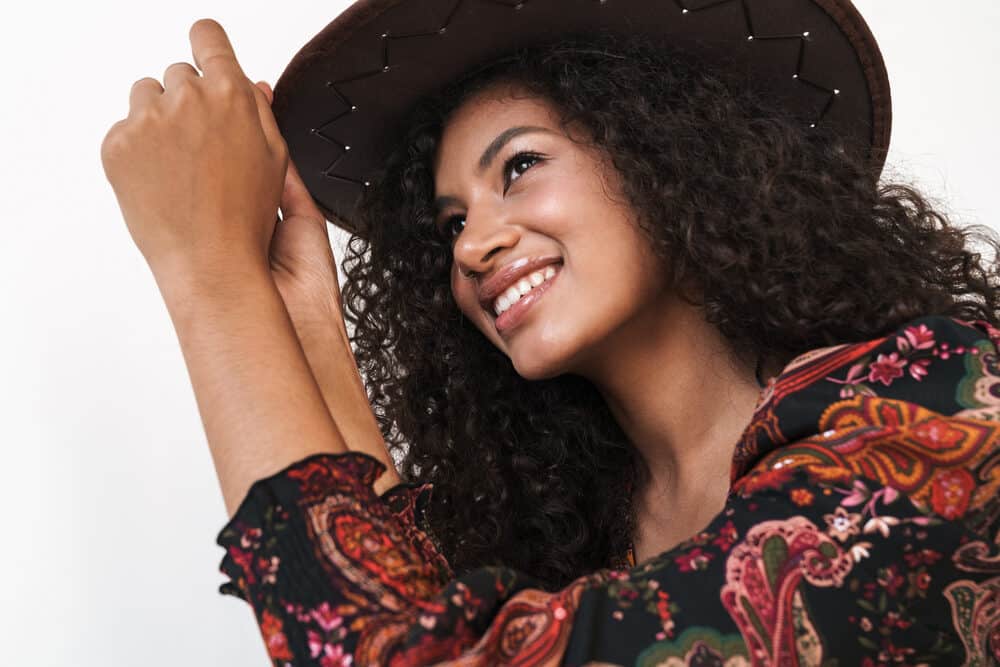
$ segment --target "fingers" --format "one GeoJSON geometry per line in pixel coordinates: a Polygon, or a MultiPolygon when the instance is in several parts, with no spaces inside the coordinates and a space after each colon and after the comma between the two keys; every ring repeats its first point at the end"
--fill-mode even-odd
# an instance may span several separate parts
{"type": "Polygon", "coordinates": [[[269,145],[275,149],[285,150],[284,140],[270,107],[270,102],[266,93],[261,90],[259,86],[254,85],[252,87],[262,128],[269,145]]]}
{"type": "Polygon", "coordinates": [[[205,18],[197,21],[193,24],[189,32],[189,37],[192,47],[192,53],[196,65],[206,77],[214,78],[228,76],[242,82],[248,80],[237,60],[232,46],[229,39],[221,25],[213,19],[205,18]]]}
{"type": "MultiPolygon", "coordinates": [[[[221,25],[213,19],[205,18],[197,21],[192,25],[189,34],[196,66],[202,71],[206,79],[230,78],[241,86],[250,83],[238,62],[229,39],[221,25]]],[[[268,96],[257,86],[251,85],[261,125],[269,145],[273,148],[283,147],[284,143],[270,107],[268,96]]]]}
{"type": "Polygon", "coordinates": [[[200,74],[193,66],[186,62],[178,62],[167,67],[163,76],[163,87],[168,90],[177,86],[181,80],[188,78],[200,78],[200,74]]]}
{"type": "Polygon", "coordinates": [[[151,77],[145,77],[136,81],[131,87],[129,99],[129,117],[133,116],[136,112],[151,104],[162,95],[164,90],[157,80],[151,77]]]}
{"type": "Polygon", "coordinates": [[[129,100],[130,114],[152,103],[163,95],[165,90],[175,88],[183,78],[200,77],[196,69],[187,62],[178,62],[167,67],[164,72],[162,85],[155,79],[151,77],[145,77],[135,82],[132,87],[129,100]]]}
{"type": "Polygon", "coordinates": [[[267,82],[261,81],[254,84],[264,92],[267,98],[269,104],[273,104],[273,91],[267,82]]]}
{"type": "Polygon", "coordinates": [[[325,222],[325,216],[315,203],[292,160],[289,158],[285,183],[280,205],[282,216],[286,218],[294,216],[306,216],[319,219],[325,222]]]}
{"type": "MultiPolygon", "coordinates": [[[[193,24],[189,33],[194,58],[198,68],[216,78],[223,76],[239,76],[243,82],[247,80],[236,59],[232,46],[221,25],[211,19],[200,19],[193,24]]],[[[136,111],[149,105],[162,96],[165,90],[176,87],[183,78],[201,76],[193,66],[185,62],[179,62],[171,65],[164,71],[163,86],[153,77],[145,77],[135,82],[131,88],[129,101],[130,109],[129,116],[133,115],[136,111]]]]}

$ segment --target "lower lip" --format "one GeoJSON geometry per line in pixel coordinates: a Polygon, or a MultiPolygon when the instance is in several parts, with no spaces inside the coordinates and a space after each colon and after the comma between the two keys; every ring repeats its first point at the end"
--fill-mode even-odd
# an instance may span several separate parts
{"type": "Polygon", "coordinates": [[[525,318],[528,311],[534,303],[540,299],[558,278],[561,272],[561,265],[551,265],[558,267],[554,276],[531,290],[528,294],[522,297],[513,305],[495,319],[495,326],[498,332],[503,333],[517,326],[525,318]]]}

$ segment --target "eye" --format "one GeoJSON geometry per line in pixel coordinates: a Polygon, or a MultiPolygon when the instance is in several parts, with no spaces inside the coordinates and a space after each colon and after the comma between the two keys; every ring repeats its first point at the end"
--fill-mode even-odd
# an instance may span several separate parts
{"type": "Polygon", "coordinates": [[[522,171],[526,171],[538,161],[542,159],[540,155],[529,151],[522,151],[517,153],[505,162],[504,167],[504,193],[508,189],[512,180],[517,180],[509,178],[512,168],[527,165],[522,171]]]}
{"type": "Polygon", "coordinates": [[[462,221],[461,227],[464,228],[464,215],[455,215],[446,219],[441,225],[439,230],[447,239],[454,240],[460,232],[452,232],[453,226],[458,221],[462,221]]]}
{"type": "MultiPolygon", "coordinates": [[[[504,163],[504,194],[508,189],[513,179],[509,178],[513,168],[518,167],[524,167],[518,173],[522,173],[527,170],[537,162],[544,159],[541,155],[528,151],[522,151],[515,154],[504,163]]],[[[461,230],[455,231],[454,225],[461,221],[461,229],[465,226],[463,215],[454,215],[444,220],[441,224],[439,230],[444,237],[453,242],[461,232],[461,230]]]]}

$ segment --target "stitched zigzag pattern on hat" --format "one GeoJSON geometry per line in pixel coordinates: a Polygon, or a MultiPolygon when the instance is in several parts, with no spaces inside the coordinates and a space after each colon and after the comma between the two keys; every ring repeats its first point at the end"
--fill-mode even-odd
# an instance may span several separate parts
{"type": "MultiPolygon", "coordinates": [[[[373,69],[325,83],[343,106],[343,110],[309,131],[314,135],[338,147],[341,153],[321,171],[322,175],[329,179],[351,183],[361,187],[369,185],[369,181],[333,172],[339,161],[351,150],[351,146],[325,131],[343,117],[357,111],[357,107],[338,86],[343,84],[378,75],[388,71],[393,67],[390,51],[392,42],[441,35],[446,33],[454,18],[465,3],[481,3],[504,6],[514,11],[522,9],[533,0],[510,1],[500,0],[456,0],[440,27],[429,30],[398,34],[382,33],[380,42],[381,54],[381,65],[373,69]]],[[[670,0],[682,15],[707,11],[723,5],[738,3],[742,11],[748,41],[798,40],[799,46],[794,67],[788,67],[792,72],[791,77],[803,85],[827,93],[826,101],[817,117],[810,122],[810,127],[816,127],[830,110],[841,91],[837,88],[830,88],[809,80],[801,74],[806,55],[807,45],[810,41],[810,33],[766,35],[756,33],[747,0],[718,0],[696,7],[688,7],[693,3],[680,0],[670,0]]],[[[591,0],[599,5],[612,5],[614,0],[591,0]]]]}

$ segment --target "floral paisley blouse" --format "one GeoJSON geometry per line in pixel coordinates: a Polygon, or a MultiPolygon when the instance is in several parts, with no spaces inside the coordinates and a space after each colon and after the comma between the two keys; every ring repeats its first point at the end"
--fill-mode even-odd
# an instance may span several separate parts
{"type": "Polygon", "coordinates": [[[219,569],[229,578],[218,590],[250,603],[273,665],[648,665],[791,666],[1000,665],[1000,332],[986,322],[926,315],[908,322],[883,338],[808,351],[797,357],[763,388],[751,422],[735,448],[725,508],[691,538],[640,564],[609,567],[581,577],[557,593],[544,592],[531,574],[504,567],[485,567],[456,577],[421,525],[431,485],[401,484],[378,496],[371,485],[386,468],[373,457],[356,452],[311,455],[254,484],[216,540],[226,550],[219,569]]]}

